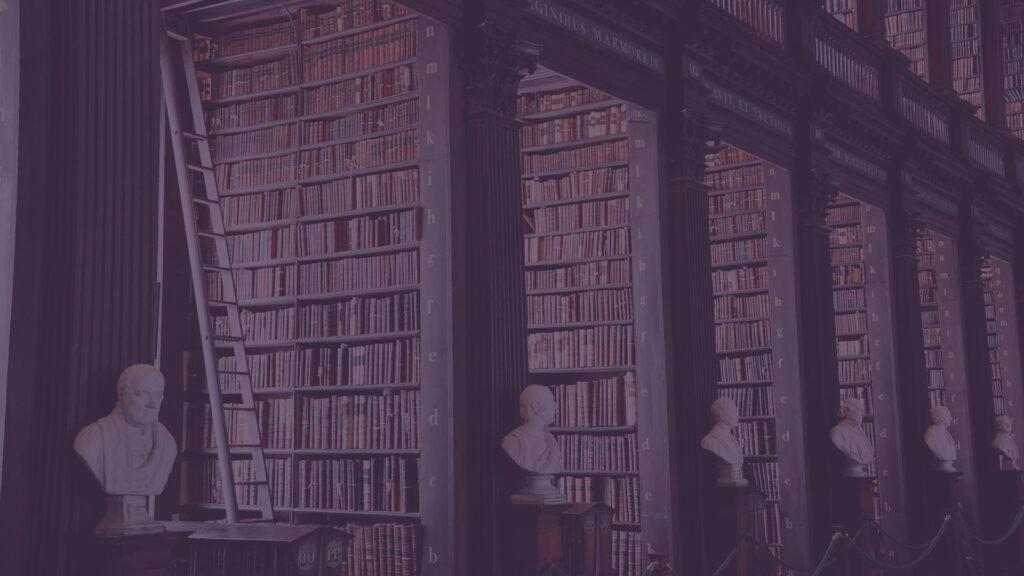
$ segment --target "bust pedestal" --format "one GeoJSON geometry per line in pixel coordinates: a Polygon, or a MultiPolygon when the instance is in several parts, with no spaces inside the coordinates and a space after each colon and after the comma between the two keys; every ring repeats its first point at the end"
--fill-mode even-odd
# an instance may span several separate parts
{"type": "MultiPolygon", "coordinates": [[[[764,495],[753,486],[717,486],[711,489],[711,503],[712,532],[706,542],[710,548],[712,564],[707,572],[713,571],[725,559],[735,546],[742,533],[758,534],[758,527],[766,513],[764,495]]],[[[737,576],[751,574],[756,562],[757,555],[750,541],[745,542],[730,565],[721,576],[737,576]]]]}
{"type": "MultiPolygon", "coordinates": [[[[1003,535],[1003,531],[1009,527],[1024,504],[1024,470],[999,470],[994,473],[993,481],[998,494],[1005,499],[1005,505],[999,506],[992,521],[993,531],[986,531],[986,536],[991,538],[1003,535]]],[[[998,547],[986,547],[986,569],[997,575],[1024,574],[1024,529],[1018,529],[1017,533],[1011,537],[1009,541],[998,547]]]]}
{"type": "Polygon", "coordinates": [[[603,576],[612,572],[612,509],[603,503],[515,504],[511,505],[511,525],[508,557],[515,559],[515,564],[505,573],[517,575],[530,575],[543,574],[545,570],[558,569],[552,573],[570,576],[603,576]]]}
{"type": "Polygon", "coordinates": [[[188,538],[192,531],[165,531],[155,534],[114,537],[85,536],[79,541],[80,551],[78,556],[81,560],[75,573],[79,576],[173,576],[179,573],[178,563],[187,562],[188,538]]]}
{"type": "Polygon", "coordinates": [[[923,573],[956,576],[965,576],[969,574],[967,562],[967,551],[964,547],[958,528],[955,523],[960,501],[960,491],[959,480],[963,473],[931,470],[924,487],[927,505],[925,513],[926,517],[926,537],[930,537],[938,530],[946,514],[951,515],[953,520],[932,556],[922,564],[927,567],[923,573]]]}
{"type": "MultiPolygon", "coordinates": [[[[854,536],[864,523],[874,518],[874,506],[875,478],[868,476],[846,476],[839,478],[833,495],[832,514],[832,525],[845,528],[850,537],[854,536]]],[[[875,576],[881,574],[869,564],[862,561],[861,556],[851,553],[841,569],[847,570],[847,574],[861,576],[875,576]]],[[[859,547],[874,552],[876,558],[882,558],[881,545],[876,531],[866,527],[860,534],[857,541],[859,547]]]]}
{"type": "Polygon", "coordinates": [[[165,531],[164,525],[153,520],[149,514],[147,504],[148,497],[140,495],[111,495],[106,495],[107,513],[94,530],[94,535],[102,537],[110,537],[133,536],[159,533],[165,531]]]}

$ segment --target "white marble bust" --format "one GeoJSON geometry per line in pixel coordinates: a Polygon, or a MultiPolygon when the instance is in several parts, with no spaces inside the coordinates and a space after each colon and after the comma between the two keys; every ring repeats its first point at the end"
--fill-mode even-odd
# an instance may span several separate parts
{"type": "Polygon", "coordinates": [[[946,406],[934,406],[930,412],[932,423],[924,434],[925,443],[935,458],[935,469],[944,472],[957,472],[954,466],[957,456],[957,449],[955,440],[949,432],[948,427],[952,421],[951,413],[946,406]]]}
{"type": "Polygon", "coordinates": [[[165,387],[163,375],[153,365],[137,364],[124,369],[117,382],[118,402],[110,414],[83,428],[74,441],[74,448],[108,497],[108,514],[97,528],[97,533],[116,535],[150,532],[160,530],[153,525],[144,502],[147,496],[160,494],[164,489],[177,453],[177,444],[165,426],[157,421],[165,387]]]}
{"type": "Polygon", "coordinates": [[[875,451],[863,429],[862,424],[865,413],[865,407],[862,399],[850,397],[842,401],[839,411],[840,421],[831,429],[830,436],[833,443],[845,457],[845,465],[843,475],[847,477],[866,477],[866,466],[872,462],[875,456],[875,451]]]}
{"type": "Polygon", "coordinates": [[[746,486],[749,482],[743,477],[742,470],[744,457],[742,448],[731,431],[739,425],[739,411],[733,400],[727,397],[722,397],[713,402],[711,406],[711,413],[715,423],[713,427],[701,441],[701,447],[710,452],[718,459],[718,472],[716,480],[716,484],[720,486],[746,486]]]}
{"type": "Polygon", "coordinates": [[[520,413],[523,423],[505,436],[501,443],[501,447],[517,466],[526,473],[526,485],[519,493],[533,497],[537,497],[543,502],[548,503],[565,500],[553,483],[553,475],[563,470],[563,459],[560,445],[554,436],[545,428],[555,421],[557,407],[552,391],[545,386],[529,385],[521,393],[519,399],[520,413]]]}
{"type": "Polygon", "coordinates": [[[1015,440],[1012,430],[1012,419],[1006,414],[996,416],[994,423],[996,429],[992,444],[999,458],[1000,469],[1005,470],[1018,470],[1019,448],[1015,440]]]}

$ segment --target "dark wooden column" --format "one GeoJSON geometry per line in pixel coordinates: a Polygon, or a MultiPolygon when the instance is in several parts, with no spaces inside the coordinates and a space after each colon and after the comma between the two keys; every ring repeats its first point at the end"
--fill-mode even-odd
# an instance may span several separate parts
{"type": "Polygon", "coordinates": [[[935,86],[952,89],[951,68],[950,19],[950,0],[929,0],[926,4],[927,51],[928,55],[929,82],[935,86]]]}
{"type": "Polygon", "coordinates": [[[884,22],[886,4],[885,0],[857,0],[857,8],[858,30],[861,35],[884,42],[886,37],[884,22]]]}
{"type": "Polygon", "coordinates": [[[710,534],[695,522],[701,519],[710,520],[712,511],[703,495],[713,488],[712,471],[707,469],[698,443],[710,427],[710,405],[717,396],[715,388],[719,378],[715,352],[707,189],[703,181],[707,155],[713,153],[717,136],[704,119],[695,113],[684,111],[671,116],[666,124],[672,133],[667,135],[669,176],[670,246],[665,252],[670,260],[671,312],[676,361],[673,367],[676,375],[675,401],[679,411],[676,421],[677,453],[680,462],[684,463],[677,486],[679,507],[683,510],[680,535],[685,541],[685,557],[676,561],[676,570],[688,569],[697,573],[711,571],[721,558],[698,558],[707,548],[705,540],[710,534]]]}
{"type": "Polygon", "coordinates": [[[893,262],[892,286],[897,366],[897,387],[903,445],[905,484],[908,488],[906,508],[911,542],[920,542],[922,538],[930,537],[925,520],[926,505],[921,488],[927,481],[931,458],[921,437],[929,424],[927,385],[919,291],[917,242],[924,228],[917,215],[905,206],[905,195],[910,193],[903,183],[902,169],[896,168],[889,180],[897,182],[893,187],[893,204],[889,220],[893,262]]]}
{"type": "Polygon", "coordinates": [[[535,67],[536,57],[511,34],[488,24],[476,27],[467,42],[465,70],[466,86],[466,185],[464,195],[463,243],[466,261],[465,282],[467,287],[465,304],[467,419],[457,433],[467,435],[470,452],[467,486],[474,502],[472,516],[478,524],[470,533],[475,567],[465,573],[504,574],[516,545],[505,537],[510,494],[517,489],[518,474],[501,450],[500,441],[507,432],[518,425],[518,396],[527,383],[526,327],[519,123],[516,119],[517,84],[535,67]]]}
{"type": "Polygon", "coordinates": [[[811,153],[805,148],[801,168],[794,173],[794,200],[797,213],[796,252],[802,376],[802,395],[804,406],[804,432],[808,515],[810,526],[812,556],[818,558],[831,537],[832,515],[830,511],[833,490],[840,486],[841,456],[831,442],[829,433],[835,422],[839,398],[830,241],[830,229],[826,224],[827,209],[839,192],[832,175],[811,168],[811,153]]]}
{"type": "Polygon", "coordinates": [[[1001,129],[1005,127],[1005,112],[1003,100],[1004,88],[1003,48],[1002,27],[999,2],[987,2],[983,0],[978,0],[980,27],[979,35],[981,48],[984,118],[989,125],[1001,129]]]}

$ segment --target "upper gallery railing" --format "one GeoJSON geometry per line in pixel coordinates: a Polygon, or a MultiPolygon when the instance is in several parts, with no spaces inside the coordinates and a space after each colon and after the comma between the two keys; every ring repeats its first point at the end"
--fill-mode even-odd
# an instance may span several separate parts
{"type": "Polygon", "coordinates": [[[762,38],[781,45],[786,45],[786,12],[782,2],[778,0],[709,0],[714,5],[738,19],[756,31],[762,38]]]}
{"type": "Polygon", "coordinates": [[[880,90],[880,82],[881,58],[876,51],[858,44],[858,37],[851,37],[849,28],[834,18],[817,19],[815,29],[815,53],[816,61],[838,80],[863,95],[873,100],[879,100],[880,90]]]}

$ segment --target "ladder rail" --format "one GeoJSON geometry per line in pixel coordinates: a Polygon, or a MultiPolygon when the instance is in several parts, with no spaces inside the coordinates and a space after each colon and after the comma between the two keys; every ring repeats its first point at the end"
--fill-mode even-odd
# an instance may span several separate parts
{"type": "Polygon", "coordinates": [[[193,60],[191,41],[186,34],[176,34],[169,30],[161,45],[161,65],[181,200],[200,327],[211,408],[211,416],[228,522],[238,523],[239,515],[236,486],[255,486],[259,510],[264,520],[273,520],[273,504],[270,492],[269,479],[244,338],[224,220],[193,60]],[[229,407],[243,409],[239,416],[248,419],[241,423],[241,441],[250,447],[250,473],[243,483],[235,480],[231,463],[232,447],[229,443],[224,412],[229,407]],[[231,372],[242,396],[241,404],[224,405],[216,349],[230,347],[235,363],[231,372]],[[214,273],[220,282],[220,297],[215,304],[210,301],[206,292],[206,272],[214,273]],[[228,334],[219,334],[211,326],[212,307],[224,308],[228,334]],[[199,230],[194,204],[203,204],[208,212],[208,230],[199,230]],[[204,262],[201,243],[204,238],[213,243],[215,263],[204,262]],[[198,165],[189,162],[186,141],[194,143],[199,155],[198,165]],[[193,172],[198,170],[202,179],[203,195],[193,194],[193,172]],[[175,57],[180,64],[185,85],[182,93],[175,71],[175,57]],[[191,132],[184,123],[191,122],[191,132]],[[227,347],[217,342],[231,342],[227,347]],[[180,100],[183,93],[188,100],[180,100]],[[177,42],[177,54],[173,46],[177,42]]]}
{"type": "Polygon", "coordinates": [[[228,523],[238,523],[238,507],[234,486],[234,481],[223,411],[217,408],[223,404],[209,314],[206,308],[205,279],[199,247],[198,238],[195,234],[194,208],[192,202],[184,147],[181,140],[182,129],[176,96],[178,91],[171,54],[171,37],[164,35],[161,39],[161,74],[164,87],[169,129],[176,166],[176,172],[186,234],[186,240],[195,295],[197,314],[204,357],[204,368],[211,405],[211,422],[215,439],[218,463],[228,523]]]}

